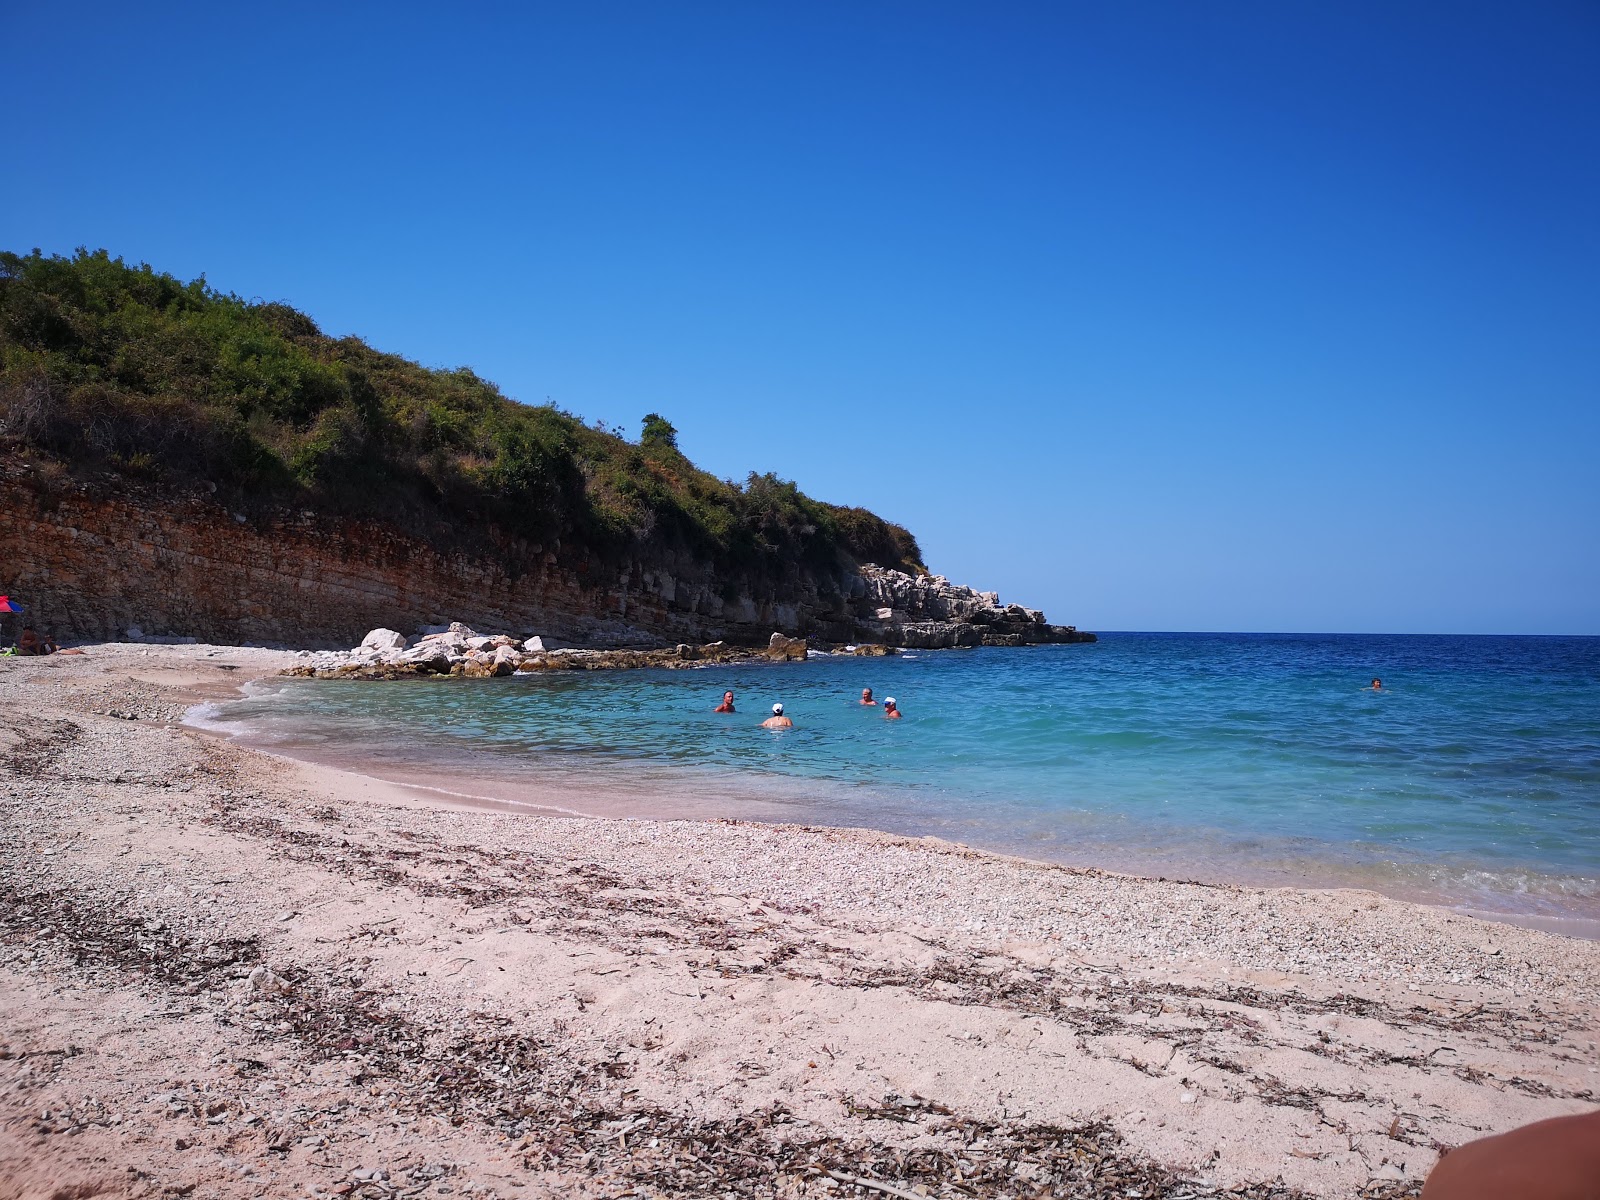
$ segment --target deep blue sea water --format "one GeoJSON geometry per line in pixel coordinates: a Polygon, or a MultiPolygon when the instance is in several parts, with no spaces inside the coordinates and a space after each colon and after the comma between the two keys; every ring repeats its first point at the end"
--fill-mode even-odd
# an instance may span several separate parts
{"type": "Polygon", "coordinates": [[[655,671],[546,673],[504,680],[371,684],[286,679],[208,715],[207,721],[295,755],[438,782],[467,794],[507,795],[520,782],[557,786],[571,809],[656,815],[734,815],[930,834],[1040,858],[1204,879],[1358,885],[1480,909],[1600,918],[1600,638],[1120,633],[1092,645],[938,652],[888,659],[825,657],[798,664],[655,671]],[[892,723],[856,702],[863,685],[900,700],[906,719],[892,723]],[[779,734],[758,728],[771,703],[782,700],[797,728],[779,734]],[[738,715],[711,713],[724,687],[737,691],[738,715]]]}

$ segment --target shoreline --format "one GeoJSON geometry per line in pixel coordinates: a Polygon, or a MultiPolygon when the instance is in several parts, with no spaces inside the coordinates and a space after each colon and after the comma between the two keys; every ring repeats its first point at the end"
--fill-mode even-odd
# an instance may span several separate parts
{"type": "MultiPolygon", "coordinates": [[[[462,791],[426,781],[413,770],[347,765],[260,746],[225,731],[186,723],[186,727],[288,764],[310,779],[323,772],[378,786],[418,804],[435,804],[451,809],[601,821],[731,823],[763,826],[777,830],[823,830],[843,836],[880,837],[956,848],[964,853],[1039,867],[1088,872],[1138,882],[1293,892],[1371,894],[1385,899],[1482,921],[1600,943],[1600,918],[1492,909],[1415,894],[1409,895],[1358,882],[1323,882],[1309,876],[1283,881],[1144,870],[1109,865],[1091,855],[1087,861],[1058,860],[974,844],[933,834],[918,834],[866,825],[839,825],[719,812],[675,817],[658,811],[644,812],[607,811],[604,803],[584,810],[549,801],[462,791]]],[[[508,790],[531,790],[536,794],[561,793],[560,784],[508,784],[508,790]]],[[[609,793],[625,804],[634,798],[628,792],[609,793]]]]}
{"type": "Polygon", "coordinates": [[[0,663],[0,697],[16,718],[0,739],[0,789],[10,836],[0,848],[0,1178],[94,1183],[129,1166],[102,1194],[154,1196],[173,1186],[219,1196],[372,1194],[373,1170],[419,1194],[558,1195],[866,1195],[840,1176],[941,1196],[1048,1185],[1085,1197],[1144,1194],[1412,1197],[1442,1147],[1600,1103],[1600,945],[1360,892],[1179,883],[1014,858],[923,837],[744,821],[590,820],[419,796],[413,787],[254,751],[179,724],[196,687],[232,691],[277,652],[197,647],[92,648],[84,657],[0,663]]]}
{"type": "MultiPolygon", "coordinates": [[[[1373,892],[1391,899],[1477,919],[1600,942],[1600,915],[1555,909],[1547,899],[1542,907],[1510,908],[1511,896],[1464,896],[1406,878],[1400,869],[1384,872],[1385,863],[1341,864],[1330,859],[1208,859],[1201,867],[1169,850],[1100,844],[1084,854],[1033,852],[1026,842],[984,844],[937,832],[862,821],[818,819],[790,811],[783,789],[799,794],[809,789],[800,779],[762,780],[764,788],[747,782],[736,769],[726,774],[695,773],[695,769],[621,757],[608,765],[609,778],[598,785],[586,778],[580,783],[595,802],[578,809],[560,799],[579,784],[568,766],[554,779],[479,772],[471,780],[481,791],[460,791],[456,772],[422,763],[379,762],[319,752],[316,747],[278,745],[221,723],[185,718],[185,725],[290,762],[318,765],[438,796],[441,804],[460,802],[494,811],[544,813],[591,819],[754,821],[782,826],[823,827],[952,842],[979,853],[1151,881],[1288,890],[1373,892]],[[647,771],[649,787],[623,779],[647,771]]],[[[240,699],[248,685],[277,677],[262,675],[240,680],[237,692],[228,698],[210,691],[200,700],[240,699]]]]}

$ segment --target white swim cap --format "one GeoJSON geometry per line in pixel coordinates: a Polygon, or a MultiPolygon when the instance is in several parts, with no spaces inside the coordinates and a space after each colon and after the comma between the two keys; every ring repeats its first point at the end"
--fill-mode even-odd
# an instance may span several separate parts
{"type": "Polygon", "coordinates": [[[891,697],[887,697],[884,702],[885,706],[891,706],[896,704],[895,698],[891,697]]]}
{"type": "Polygon", "coordinates": [[[772,711],[774,715],[782,715],[783,711],[783,706],[781,703],[777,703],[772,706],[772,711]]]}

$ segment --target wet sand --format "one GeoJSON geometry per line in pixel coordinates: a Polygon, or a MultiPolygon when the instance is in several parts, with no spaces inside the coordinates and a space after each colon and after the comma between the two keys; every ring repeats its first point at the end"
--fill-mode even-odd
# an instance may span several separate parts
{"type": "MultiPolygon", "coordinates": [[[[199,688],[218,696],[292,658],[279,652],[190,647],[88,647],[84,657],[0,661],[0,699],[13,719],[0,739],[0,868],[0,1196],[594,1195],[907,1195],[1246,1196],[1411,1196],[1442,1148],[1544,1117],[1594,1109],[1600,1089],[1600,946],[1350,890],[1267,889],[1148,880],[986,854],[926,838],[732,821],[576,820],[481,800],[286,760],[209,738],[178,723],[199,688]]],[[[601,777],[557,806],[587,813],[608,788],[601,777]]]]}

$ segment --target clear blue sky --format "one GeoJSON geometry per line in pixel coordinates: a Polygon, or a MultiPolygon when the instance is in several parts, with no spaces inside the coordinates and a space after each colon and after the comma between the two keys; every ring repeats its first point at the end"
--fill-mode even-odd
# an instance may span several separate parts
{"type": "Polygon", "coordinates": [[[435,365],[470,365],[513,395],[628,427],[655,409],[677,423],[687,453],[721,475],[772,469],[826,500],[863,504],[914,528],[934,569],[1089,628],[1600,633],[1600,6],[1572,3],[853,3],[729,3],[364,6],[5,5],[0,110],[6,111],[0,246],[63,252],[87,244],[248,296],[292,301],[325,327],[435,365]]]}

